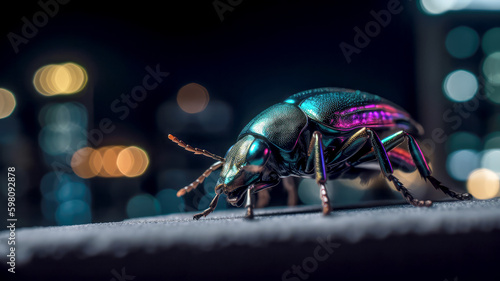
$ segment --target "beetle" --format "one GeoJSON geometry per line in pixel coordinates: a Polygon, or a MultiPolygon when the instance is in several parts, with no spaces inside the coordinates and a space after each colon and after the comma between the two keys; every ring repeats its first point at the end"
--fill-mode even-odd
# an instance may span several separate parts
{"type": "Polygon", "coordinates": [[[393,163],[397,169],[406,172],[418,171],[422,178],[447,195],[458,200],[469,200],[473,198],[470,194],[452,191],[431,175],[431,170],[414,136],[422,136],[423,128],[405,110],[393,103],[379,96],[361,91],[342,88],[318,88],[297,93],[261,112],[246,125],[238,136],[237,141],[227,152],[224,158],[202,149],[192,147],[172,135],[168,136],[170,140],[189,151],[210,157],[217,161],[194,182],[178,191],[177,196],[182,196],[197,187],[210,173],[222,167],[220,175],[215,187],[215,196],[207,209],[194,216],[194,220],[206,216],[214,210],[221,195],[226,194],[228,203],[240,207],[244,202],[247,209],[245,218],[253,218],[254,193],[277,185],[281,179],[287,177],[314,178],[319,186],[323,215],[329,214],[332,209],[325,185],[328,179],[354,178],[358,176],[370,177],[374,174],[366,167],[370,162],[376,163],[382,173],[395,187],[410,204],[418,207],[431,206],[433,202],[416,199],[400,181],[393,174],[393,163]],[[409,150],[398,148],[406,139],[409,150]],[[387,135],[382,140],[378,135],[387,135]]]}

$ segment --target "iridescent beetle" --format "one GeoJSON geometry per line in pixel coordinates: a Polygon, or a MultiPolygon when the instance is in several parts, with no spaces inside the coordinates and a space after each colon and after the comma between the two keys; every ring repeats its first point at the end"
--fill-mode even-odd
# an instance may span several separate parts
{"type": "Polygon", "coordinates": [[[253,194],[267,188],[277,185],[281,178],[292,176],[306,178],[315,178],[320,190],[324,215],[331,213],[330,201],[325,186],[327,179],[352,178],[364,173],[369,174],[364,166],[371,161],[377,161],[383,174],[388,179],[410,204],[417,206],[431,206],[433,202],[416,199],[393,174],[392,162],[399,169],[405,172],[411,172],[417,169],[422,177],[447,195],[460,200],[469,200],[473,197],[467,193],[457,193],[444,186],[432,176],[428,164],[413,135],[423,135],[423,127],[412,119],[407,112],[391,102],[376,95],[354,90],[338,88],[320,88],[297,93],[281,103],[275,104],[258,115],[246,125],[239,135],[237,141],[228,151],[224,159],[205,150],[191,147],[170,134],[168,138],[189,151],[218,160],[194,182],[180,190],[176,195],[181,196],[197,187],[212,172],[222,167],[222,171],[215,187],[215,196],[207,209],[201,213],[195,215],[194,219],[209,215],[215,208],[221,193],[225,194],[229,203],[235,206],[241,206],[244,200],[247,209],[246,218],[253,218],[253,194]],[[409,151],[397,148],[406,139],[409,151]],[[389,134],[382,141],[378,134],[389,134]]]}

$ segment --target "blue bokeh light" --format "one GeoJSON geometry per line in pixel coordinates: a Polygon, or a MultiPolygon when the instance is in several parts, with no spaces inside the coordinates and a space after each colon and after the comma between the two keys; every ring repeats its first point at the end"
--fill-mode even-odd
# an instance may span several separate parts
{"type": "Polygon", "coordinates": [[[141,194],[133,197],[128,201],[127,205],[126,210],[128,217],[132,218],[139,217],[152,216],[160,214],[161,208],[160,204],[156,198],[149,194],[141,194]]]}
{"type": "Polygon", "coordinates": [[[184,212],[185,207],[184,203],[184,199],[176,196],[177,191],[172,189],[163,189],[156,194],[156,198],[160,205],[162,214],[166,214],[184,212]]]}
{"type": "Polygon", "coordinates": [[[85,202],[81,200],[71,200],[60,204],[56,211],[56,220],[59,225],[64,225],[83,224],[91,222],[91,213],[89,205],[85,202]]]}

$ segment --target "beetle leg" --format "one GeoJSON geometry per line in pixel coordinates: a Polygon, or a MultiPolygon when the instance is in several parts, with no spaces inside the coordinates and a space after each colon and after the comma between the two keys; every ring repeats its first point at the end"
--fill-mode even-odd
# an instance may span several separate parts
{"type": "MultiPolygon", "coordinates": [[[[400,131],[382,140],[382,144],[387,151],[391,150],[402,143],[407,138],[410,154],[415,166],[418,170],[420,174],[425,180],[429,180],[432,185],[438,190],[440,190],[447,195],[453,198],[460,200],[469,200],[473,198],[469,193],[458,193],[452,190],[445,186],[431,175],[431,171],[419,146],[417,142],[413,136],[404,131],[400,131]]],[[[375,149],[362,157],[352,165],[372,160],[376,158],[375,149]]]]}
{"type": "Polygon", "coordinates": [[[200,176],[193,182],[189,185],[181,189],[177,192],[177,197],[180,197],[184,195],[194,189],[200,184],[214,171],[220,168],[224,163],[225,162],[218,161],[211,166],[200,176]]]}
{"type": "Polygon", "coordinates": [[[254,198],[253,189],[253,185],[247,189],[246,199],[246,203],[245,207],[247,208],[247,212],[245,216],[245,218],[249,219],[253,219],[254,217],[253,209],[254,205],[254,198]]]}
{"type": "MultiPolygon", "coordinates": [[[[382,140],[382,144],[385,150],[388,152],[399,145],[404,141],[405,135],[404,131],[399,131],[387,137],[382,140]]],[[[369,161],[377,159],[376,158],[376,154],[375,156],[374,149],[358,159],[353,165],[357,165],[357,164],[369,161]]]]}
{"type": "Polygon", "coordinates": [[[320,197],[322,202],[323,210],[323,215],[328,215],[332,209],[330,204],[330,200],[328,196],[327,191],[325,186],[327,177],[325,166],[323,147],[322,140],[322,135],[319,131],[315,131],[312,136],[310,149],[312,148],[310,160],[312,156],[314,160],[314,164],[315,178],[317,183],[320,187],[320,197]]]}
{"type": "Polygon", "coordinates": [[[203,216],[207,217],[206,216],[215,210],[216,206],[217,206],[218,200],[221,194],[221,190],[216,190],[216,194],[212,201],[211,202],[208,208],[202,212],[194,215],[193,218],[193,219],[197,220],[203,216]]]}
{"type": "Polygon", "coordinates": [[[420,174],[424,179],[429,180],[432,185],[433,185],[435,189],[440,190],[447,195],[453,198],[460,200],[470,200],[474,198],[468,193],[458,193],[449,189],[449,188],[445,186],[431,175],[431,171],[419,146],[414,137],[407,133],[405,135],[408,141],[409,150],[413,160],[420,174]]]}
{"type": "Polygon", "coordinates": [[[393,174],[393,170],[386,151],[381,140],[379,138],[375,131],[368,128],[367,131],[369,134],[371,143],[375,157],[378,161],[381,169],[385,177],[394,184],[396,190],[400,192],[407,201],[411,205],[420,207],[425,206],[427,207],[432,205],[432,202],[428,200],[424,201],[416,199],[413,196],[408,190],[393,174]]]}

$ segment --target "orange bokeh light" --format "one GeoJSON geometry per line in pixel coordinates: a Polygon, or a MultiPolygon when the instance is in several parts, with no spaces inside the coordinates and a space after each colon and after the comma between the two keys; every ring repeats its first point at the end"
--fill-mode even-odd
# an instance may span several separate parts
{"type": "Polygon", "coordinates": [[[128,177],[135,177],[143,174],[145,171],[149,163],[148,157],[145,151],[135,146],[131,146],[122,150],[118,156],[117,160],[117,164],[119,169],[122,173],[124,175],[128,177]]]}
{"type": "Polygon", "coordinates": [[[195,83],[189,83],[181,88],[178,92],[177,97],[177,102],[181,109],[186,112],[192,114],[201,112],[205,109],[209,102],[209,94],[206,88],[199,84],[195,83]]]}
{"type": "Polygon", "coordinates": [[[96,176],[103,177],[136,177],[142,175],[149,165],[149,158],[146,152],[141,148],[134,146],[127,147],[123,146],[106,146],[98,149],[97,150],[89,147],[82,148],[75,152],[72,158],[71,165],[75,173],[82,178],[91,178],[96,176]]]}

